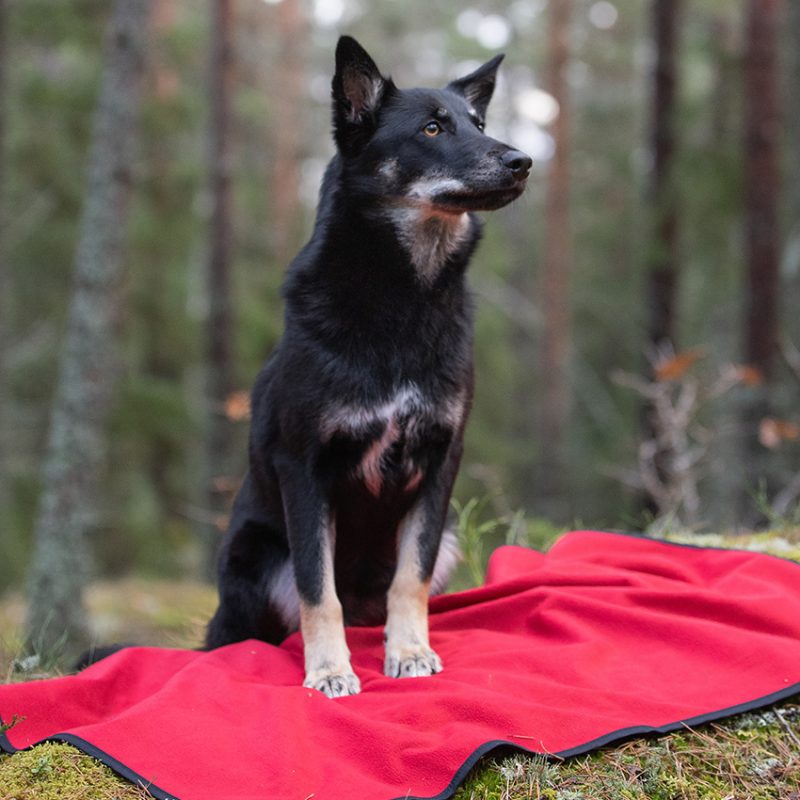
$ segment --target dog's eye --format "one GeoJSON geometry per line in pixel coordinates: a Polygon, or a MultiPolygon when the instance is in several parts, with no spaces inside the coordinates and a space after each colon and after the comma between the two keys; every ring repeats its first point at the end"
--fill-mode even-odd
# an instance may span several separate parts
{"type": "Polygon", "coordinates": [[[436,136],[442,132],[442,128],[439,124],[439,122],[431,121],[422,129],[426,136],[432,137],[436,136]]]}
{"type": "Polygon", "coordinates": [[[477,128],[480,132],[484,132],[485,126],[484,122],[480,121],[475,124],[477,128]]]}

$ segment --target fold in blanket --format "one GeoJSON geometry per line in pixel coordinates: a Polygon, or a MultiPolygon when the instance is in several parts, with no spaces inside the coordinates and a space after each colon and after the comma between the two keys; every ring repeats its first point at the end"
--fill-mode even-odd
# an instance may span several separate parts
{"type": "Polygon", "coordinates": [[[332,700],[303,687],[302,640],[295,634],[278,647],[250,640],[207,653],[139,647],[123,651],[76,676],[0,687],[0,718],[24,717],[0,742],[9,753],[46,739],[64,740],[97,757],[128,778],[145,784],[156,797],[186,800],[265,800],[269,798],[332,800],[449,797],[478,757],[503,744],[542,754],[573,755],[633,734],[669,730],[767,704],[800,691],[800,565],[751,552],[691,548],[616,534],[577,531],[563,536],[547,554],[506,546],[493,553],[485,586],[432,600],[431,639],[445,666],[443,673],[426,678],[390,679],[382,675],[382,631],[378,628],[348,629],[348,640],[363,689],[360,695],[332,700]]]}

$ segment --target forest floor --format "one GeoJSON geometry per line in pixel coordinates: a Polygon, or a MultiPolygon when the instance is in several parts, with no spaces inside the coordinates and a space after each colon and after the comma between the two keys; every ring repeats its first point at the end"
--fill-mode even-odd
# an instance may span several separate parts
{"type": "MultiPolygon", "coordinates": [[[[634,740],[581,757],[559,762],[521,755],[485,760],[475,767],[455,797],[464,800],[800,800],[800,697],[763,710],[664,736],[634,740]]],[[[217,599],[213,588],[192,582],[129,578],[93,584],[88,594],[88,606],[99,641],[132,641],[172,647],[196,646],[217,599]]],[[[67,744],[47,743],[12,756],[0,756],[0,800],[143,800],[151,795],[119,779],[107,768],[67,744]]],[[[710,546],[732,546],[762,551],[800,561],[800,527],[789,527],[768,533],[742,537],[671,535],[669,539],[710,546]]],[[[21,674],[14,669],[14,660],[20,651],[19,633],[24,608],[20,596],[9,596],[0,605],[0,683],[48,676],[44,672],[21,674]]]]}

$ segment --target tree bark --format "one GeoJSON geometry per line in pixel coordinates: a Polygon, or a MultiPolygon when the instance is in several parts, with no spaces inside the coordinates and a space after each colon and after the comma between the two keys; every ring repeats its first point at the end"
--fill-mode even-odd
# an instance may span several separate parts
{"type": "Polygon", "coordinates": [[[544,325],[541,358],[542,403],[539,433],[540,451],[540,491],[545,505],[556,511],[562,498],[565,466],[564,439],[571,403],[569,381],[570,341],[571,337],[570,288],[571,244],[570,221],[570,175],[569,170],[570,148],[570,103],[567,73],[570,58],[569,43],[572,0],[554,0],[550,3],[548,73],[547,88],[559,105],[559,112],[552,128],[555,150],[549,173],[545,210],[545,234],[543,271],[540,294],[544,325]]]}
{"type": "MultiPolygon", "coordinates": [[[[796,267],[800,267],[800,212],[800,159],[800,95],[800,2],[789,2],[787,8],[787,34],[788,76],[786,97],[787,123],[787,137],[790,144],[789,173],[794,178],[787,182],[788,217],[790,225],[789,233],[794,250],[796,267]]],[[[796,273],[800,273],[800,269],[796,269],[796,273]]]]}
{"type": "Polygon", "coordinates": [[[213,577],[216,552],[229,498],[230,443],[232,439],[232,426],[225,414],[225,401],[234,389],[234,359],[231,262],[233,239],[231,208],[231,90],[233,79],[233,0],[211,0],[212,16],[210,76],[210,107],[208,167],[212,206],[209,235],[209,255],[207,267],[207,285],[209,304],[206,332],[207,394],[210,409],[206,447],[207,501],[213,522],[204,526],[205,574],[207,578],[213,577]]]}
{"type": "MultiPolygon", "coordinates": [[[[656,366],[660,354],[674,352],[677,346],[676,323],[679,268],[678,219],[674,180],[674,160],[676,145],[677,54],[682,0],[654,0],[652,7],[652,38],[655,49],[655,62],[652,77],[651,136],[652,169],[649,196],[652,230],[647,266],[646,297],[648,316],[647,348],[650,352],[649,365],[656,366]]],[[[674,456],[659,434],[660,426],[656,405],[646,398],[642,408],[642,437],[644,442],[654,442],[653,467],[660,480],[666,485],[673,484],[672,467],[674,456]]],[[[645,510],[653,514],[658,513],[658,505],[653,497],[645,496],[642,503],[645,510]]]]}
{"type": "Polygon", "coordinates": [[[6,136],[7,102],[7,8],[5,0],[0,0],[0,530],[4,529],[11,510],[10,432],[11,406],[10,382],[11,376],[8,361],[8,353],[12,337],[12,309],[13,287],[12,272],[5,234],[7,228],[6,207],[6,136]]]}
{"type": "Polygon", "coordinates": [[[748,362],[758,369],[766,384],[773,380],[778,341],[778,304],[780,233],[778,216],[780,123],[777,63],[777,38],[781,0],[748,0],[747,11],[745,78],[744,206],[745,212],[745,250],[747,278],[745,351],[748,362]]]}
{"type": "Polygon", "coordinates": [[[673,178],[676,137],[675,131],[678,33],[682,9],[682,0],[653,0],[653,37],[656,52],[653,85],[651,135],[653,163],[650,203],[655,222],[654,243],[650,259],[648,284],[649,332],[649,344],[655,350],[666,345],[676,346],[675,318],[679,266],[677,209],[673,178]]]}
{"type": "Polygon", "coordinates": [[[272,103],[272,171],[269,189],[271,201],[271,232],[272,252],[275,264],[283,266],[294,256],[300,211],[300,163],[303,126],[302,104],[299,100],[305,92],[306,58],[305,48],[308,26],[300,0],[283,0],[274,8],[278,53],[274,77],[272,103]]]}
{"type": "Polygon", "coordinates": [[[778,209],[779,192],[780,132],[779,91],[777,56],[779,22],[782,3],[778,0],[746,0],[746,51],[744,75],[744,213],[745,288],[744,353],[747,362],[759,372],[762,382],[760,389],[744,410],[744,430],[746,475],[745,504],[767,477],[764,450],[758,439],[759,421],[769,414],[769,392],[774,381],[779,342],[779,281],[780,231],[778,209]]]}
{"type": "Polygon", "coordinates": [[[113,339],[120,310],[120,286],[123,270],[123,240],[134,150],[134,132],[137,118],[139,81],[142,65],[149,0],[115,0],[112,8],[103,78],[93,123],[85,197],[79,230],[69,315],[50,421],[49,436],[42,474],[42,491],[34,533],[34,553],[29,572],[26,632],[29,647],[52,656],[60,651],[67,657],[87,642],[87,624],[82,595],[87,572],[86,534],[95,519],[95,496],[106,452],[106,421],[116,379],[113,339]]]}
{"type": "MultiPolygon", "coordinates": [[[[165,339],[163,333],[175,311],[170,291],[169,265],[173,253],[161,230],[155,237],[139,272],[147,289],[147,302],[138,310],[143,327],[143,368],[147,375],[161,382],[180,383],[183,366],[179,356],[165,339]]],[[[150,43],[145,84],[150,99],[159,114],[169,114],[170,106],[181,91],[181,76],[170,64],[166,53],[165,41],[176,25],[178,10],[176,0],[151,0],[152,4],[148,31],[150,43]]],[[[145,200],[152,209],[156,219],[168,220],[175,209],[175,159],[159,138],[150,136],[147,149],[142,152],[148,175],[158,177],[145,185],[145,200]]],[[[145,461],[147,477],[158,503],[158,511],[154,521],[160,533],[168,523],[168,515],[174,499],[171,495],[169,478],[172,454],[170,444],[161,436],[151,436],[145,461]]]]}

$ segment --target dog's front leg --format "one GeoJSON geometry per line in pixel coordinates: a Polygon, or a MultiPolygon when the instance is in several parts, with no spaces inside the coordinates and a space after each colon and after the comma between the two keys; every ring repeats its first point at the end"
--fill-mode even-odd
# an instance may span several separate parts
{"type": "Polygon", "coordinates": [[[342,607],[336,593],[334,575],[335,523],[328,504],[305,475],[287,471],[281,481],[281,486],[296,582],[300,601],[300,625],[304,644],[305,678],[303,685],[320,691],[329,697],[336,697],[357,694],[360,690],[360,683],[350,664],[350,653],[346,643],[342,607]]]}
{"type": "Polygon", "coordinates": [[[442,671],[442,662],[429,645],[428,628],[428,602],[433,565],[441,536],[443,517],[423,496],[408,513],[401,524],[398,534],[398,564],[387,596],[387,620],[385,628],[385,654],[384,673],[390,677],[413,677],[430,675],[442,671]]]}

